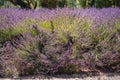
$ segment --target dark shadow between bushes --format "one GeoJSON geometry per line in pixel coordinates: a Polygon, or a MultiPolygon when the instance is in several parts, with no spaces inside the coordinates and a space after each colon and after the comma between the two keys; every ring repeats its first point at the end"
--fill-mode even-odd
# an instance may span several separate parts
{"type": "Polygon", "coordinates": [[[32,76],[34,75],[29,76],[25,76],[20,78],[13,78],[16,79],[37,79],[35,78],[40,79],[51,79],[55,78],[60,79],[67,79],[76,78],[83,79],[89,77],[94,77],[105,76],[109,77],[120,76],[120,72],[98,72],[94,71],[91,71],[87,72],[83,72],[75,74],[74,73],[72,74],[62,74],[48,75],[38,75],[32,76]]]}

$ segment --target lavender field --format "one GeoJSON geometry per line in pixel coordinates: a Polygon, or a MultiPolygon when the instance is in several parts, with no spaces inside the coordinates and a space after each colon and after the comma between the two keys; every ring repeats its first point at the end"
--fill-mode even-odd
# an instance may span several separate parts
{"type": "Polygon", "coordinates": [[[80,73],[86,71],[99,71],[116,72],[120,72],[120,9],[118,8],[105,8],[99,9],[93,8],[79,9],[63,8],[61,9],[59,8],[51,10],[47,9],[33,10],[28,10],[9,8],[1,8],[0,11],[0,77],[11,77],[18,76],[16,77],[23,76],[41,74],[67,74],[80,73]]]}

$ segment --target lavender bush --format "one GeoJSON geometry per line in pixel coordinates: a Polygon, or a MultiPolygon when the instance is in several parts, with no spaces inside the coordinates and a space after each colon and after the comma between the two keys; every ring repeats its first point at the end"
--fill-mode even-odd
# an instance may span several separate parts
{"type": "Polygon", "coordinates": [[[120,15],[120,9],[118,8],[109,8],[97,9],[93,8],[87,9],[73,9],[67,8],[59,9],[48,10],[50,9],[30,10],[25,10],[9,8],[3,8],[5,9],[0,9],[0,76],[3,77],[15,77],[28,75],[43,74],[56,74],[54,73],[61,74],[65,73],[69,74],[74,73],[79,73],[83,71],[112,71],[119,72],[120,70],[120,15]]]}

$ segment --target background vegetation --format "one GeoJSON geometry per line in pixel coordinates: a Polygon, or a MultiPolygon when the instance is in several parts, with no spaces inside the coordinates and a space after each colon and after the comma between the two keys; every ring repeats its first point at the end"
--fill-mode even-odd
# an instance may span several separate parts
{"type": "Polygon", "coordinates": [[[98,8],[109,7],[120,7],[120,0],[0,0],[0,6],[3,7],[13,7],[13,3],[15,6],[18,6],[22,8],[31,8],[33,9],[42,7],[46,8],[50,8],[65,7],[74,7],[74,8],[78,7],[76,8],[80,7],[85,8],[94,7],[98,8]]]}

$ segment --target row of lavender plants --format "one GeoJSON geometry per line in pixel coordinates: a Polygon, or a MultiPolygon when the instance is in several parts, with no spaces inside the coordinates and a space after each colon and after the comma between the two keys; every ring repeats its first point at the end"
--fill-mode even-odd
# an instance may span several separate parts
{"type": "Polygon", "coordinates": [[[0,77],[16,77],[29,75],[44,74],[61,74],[68,73],[66,74],[79,73],[85,71],[106,71],[119,72],[120,70],[120,9],[118,8],[109,8],[97,9],[93,8],[87,9],[69,9],[71,8],[55,9],[51,10],[47,9],[33,10],[25,10],[9,8],[3,8],[5,9],[0,9],[0,77]]]}

